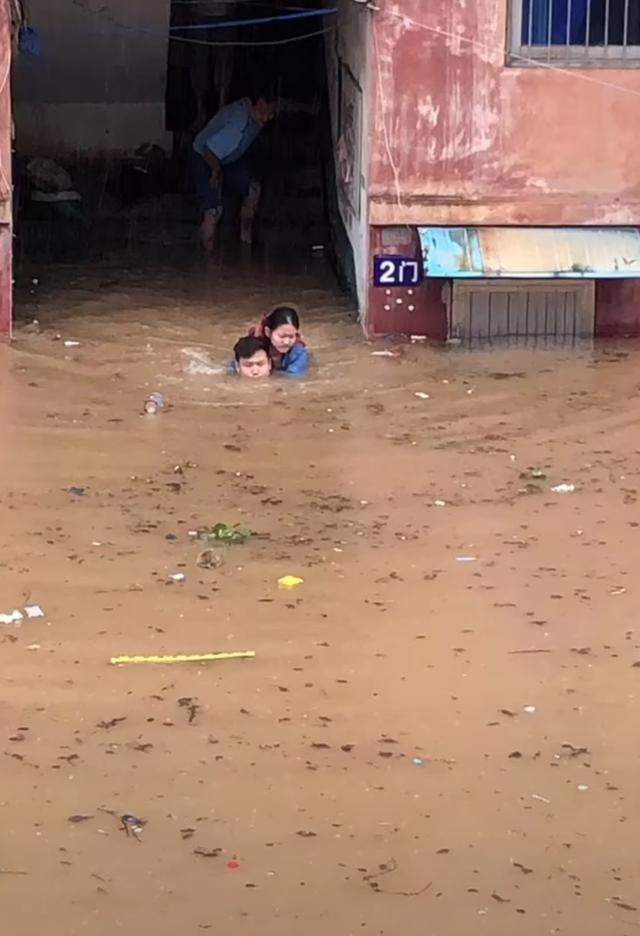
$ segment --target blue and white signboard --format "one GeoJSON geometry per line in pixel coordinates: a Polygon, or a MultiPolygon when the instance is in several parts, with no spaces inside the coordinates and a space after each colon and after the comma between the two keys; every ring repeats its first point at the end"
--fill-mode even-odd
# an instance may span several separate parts
{"type": "Polygon", "coordinates": [[[422,265],[420,261],[413,258],[400,256],[374,256],[374,286],[379,287],[402,287],[409,288],[418,286],[422,279],[422,265]]]}

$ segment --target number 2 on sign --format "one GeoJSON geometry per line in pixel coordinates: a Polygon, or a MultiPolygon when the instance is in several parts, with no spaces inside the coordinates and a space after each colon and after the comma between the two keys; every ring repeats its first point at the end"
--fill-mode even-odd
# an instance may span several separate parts
{"type": "Polygon", "coordinates": [[[394,256],[374,257],[374,282],[376,286],[395,287],[410,287],[420,285],[420,267],[418,261],[409,258],[394,256]]]}
{"type": "Polygon", "coordinates": [[[391,260],[383,260],[380,265],[379,281],[381,285],[395,285],[396,281],[396,264],[391,260]]]}

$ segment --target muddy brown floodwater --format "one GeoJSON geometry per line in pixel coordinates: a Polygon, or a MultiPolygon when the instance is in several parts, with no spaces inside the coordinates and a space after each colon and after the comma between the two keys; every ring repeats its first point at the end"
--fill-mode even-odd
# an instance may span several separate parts
{"type": "Polygon", "coordinates": [[[4,928],[14,936],[196,935],[207,930],[225,936],[426,936],[634,935],[640,926],[639,841],[640,835],[638,511],[640,349],[633,344],[572,350],[468,352],[394,343],[368,344],[321,267],[282,281],[269,276],[247,294],[235,275],[68,268],[47,271],[21,296],[21,314],[40,320],[40,331],[19,325],[13,346],[0,346],[1,452],[0,613],[38,603],[46,617],[2,625],[0,892],[4,928]],[[273,302],[286,298],[299,302],[315,364],[307,381],[248,386],[221,373],[201,374],[193,349],[222,366],[238,333],[273,302]],[[262,536],[224,549],[220,568],[200,568],[190,531],[221,521],[247,526],[262,536]],[[255,661],[112,667],[110,656],[255,650],[255,661]],[[140,414],[147,393],[163,391],[170,406],[154,418],[140,414]],[[141,835],[126,835],[119,823],[125,813],[145,820],[141,835]],[[288,592],[276,587],[281,575],[299,575],[305,583],[288,592]],[[552,493],[558,484],[575,484],[573,493],[552,493]]]}

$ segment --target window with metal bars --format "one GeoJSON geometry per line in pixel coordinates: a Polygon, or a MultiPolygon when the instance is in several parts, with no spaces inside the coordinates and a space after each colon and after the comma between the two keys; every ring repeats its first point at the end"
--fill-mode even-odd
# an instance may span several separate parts
{"type": "Polygon", "coordinates": [[[640,66],[640,0],[512,0],[511,42],[511,65],[535,64],[539,62],[557,63],[581,66],[622,67],[626,65],[636,67],[640,66]]]}

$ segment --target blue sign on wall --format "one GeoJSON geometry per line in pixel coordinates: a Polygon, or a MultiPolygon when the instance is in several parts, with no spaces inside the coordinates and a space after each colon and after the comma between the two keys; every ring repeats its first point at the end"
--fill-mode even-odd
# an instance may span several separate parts
{"type": "Polygon", "coordinates": [[[419,286],[422,278],[422,270],[420,261],[410,257],[396,256],[374,256],[374,285],[378,287],[403,287],[407,288],[419,286]]]}

